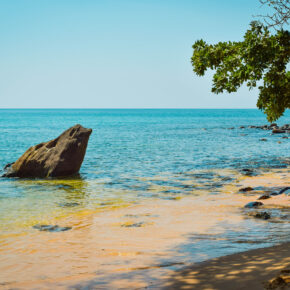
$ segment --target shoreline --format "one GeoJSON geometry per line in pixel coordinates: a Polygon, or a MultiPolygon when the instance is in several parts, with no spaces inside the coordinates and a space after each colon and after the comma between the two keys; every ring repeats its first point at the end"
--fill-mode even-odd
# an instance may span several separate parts
{"type": "MultiPolygon", "coordinates": [[[[286,185],[289,178],[289,169],[279,169],[254,176],[240,176],[232,183],[224,185],[222,192],[216,195],[211,195],[206,192],[195,195],[172,200],[148,200],[141,203],[110,211],[86,213],[58,220],[62,226],[72,226],[72,230],[61,233],[53,233],[41,232],[31,229],[28,235],[21,237],[21,248],[17,248],[17,240],[0,248],[0,256],[3,255],[0,265],[0,286],[4,289],[66,289],[74,287],[78,289],[142,289],[146,288],[157,289],[170,287],[166,289],[192,289],[198,280],[190,274],[200,266],[204,274],[208,270],[205,282],[218,282],[207,267],[216,261],[223,261],[224,268],[231,265],[230,258],[241,257],[247,253],[261,253],[261,257],[275,259],[276,268],[269,271],[269,276],[282,267],[285,262],[276,248],[281,246],[265,247],[270,242],[263,239],[263,231],[268,229],[268,221],[253,218],[244,207],[246,203],[256,200],[262,192],[286,185]],[[257,237],[247,236],[247,231],[254,225],[261,229],[257,237]],[[244,193],[239,193],[239,188],[248,186],[264,188],[244,193]],[[250,251],[244,249],[261,247],[250,251]],[[184,277],[179,281],[178,276],[184,277]]],[[[290,207],[289,197],[284,194],[261,201],[265,204],[261,210],[284,210],[287,215],[290,207]]],[[[290,243],[286,240],[287,253],[286,257],[290,257],[289,248],[290,243]]],[[[195,289],[232,289],[234,288],[204,288],[200,286],[195,289]]],[[[272,227],[276,228],[283,224],[276,220],[272,227]]],[[[236,271],[242,271],[243,265],[239,264],[236,271]]],[[[256,265],[250,263],[249,267],[258,267],[260,263],[256,265]]],[[[286,237],[279,236],[282,241],[286,237]]],[[[264,274],[260,277],[265,278],[264,274]]]]}
{"type": "Polygon", "coordinates": [[[25,282],[20,284],[8,283],[0,283],[1,289],[9,290],[14,288],[18,289],[113,289],[155,289],[172,290],[176,289],[211,290],[241,290],[245,289],[249,290],[282,289],[289,289],[290,277],[290,242],[286,242],[281,244],[244,251],[207,260],[191,264],[176,270],[171,270],[154,267],[135,269],[129,274],[123,275],[116,272],[116,276],[121,279],[116,281],[112,281],[108,288],[107,285],[102,286],[103,283],[99,283],[95,275],[88,275],[86,279],[79,279],[82,277],[68,277],[61,279],[50,280],[44,285],[38,281],[25,282]],[[288,282],[287,286],[275,281],[280,276],[288,282]],[[154,272],[158,272],[159,279],[150,274],[154,272]],[[136,278],[142,276],[147,277],[146,281],[136,278]],[[287,270],[286,274],[282,273],[283,270],[287,270]]]}
{"type": "MultiPolygon", "coordinates": [[[[160,283],[160,289],[221,289],[225,290],[254,289],[265,289],[269,281],[276,278],[282,271],[286,269],[290,271],[290,242],[278,245],[241,252],[212,259],[192,265],[176,271],[164,282],[163,287],[160,283]]],[[[290,287],[290,273],[284,275],[289,277],[288,287],[290,287]]],[[[281,289],[279,288],[269,288],[272,289],[281,289]]]]}

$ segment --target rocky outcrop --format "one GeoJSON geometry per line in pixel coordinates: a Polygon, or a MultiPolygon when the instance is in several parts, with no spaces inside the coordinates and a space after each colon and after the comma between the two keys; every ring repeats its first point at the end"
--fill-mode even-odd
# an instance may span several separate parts
{"type": "Polygon", "coordinates": [[[5,177],[50,177],[69,176],[78,173],[84,158],[88,142],[92,129],[86,129],[80,125],[76,125],[63,132],[60,136],[53,140],[30,147],[17,161],[9,165],[6,169],[5,177]]]}
{"type": "MultiPolygon", "coordinates": [[[[272,130],[272,134],[287,133],[289,134],[290,132],[290,124],[286,124],[282,126],[279,127],[277,124],[278,123],[273,123],[269,125],[266,125],[257,126],[251,125],[247,127],[253,129],[271,130],[272,130]]],[[[245,126],[241,126],[240,129],[243,129],[244,127],[245,126]]]]}
{"type": "Polygon", "coordinates": [[[286,131],[281,129],[273,129],[272,132],[273,134],[286,133],[286,131]]]}

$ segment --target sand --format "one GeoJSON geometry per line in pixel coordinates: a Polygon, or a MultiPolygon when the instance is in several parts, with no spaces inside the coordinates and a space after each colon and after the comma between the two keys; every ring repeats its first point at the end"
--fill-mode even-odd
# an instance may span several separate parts
{"type": "MultiPolygon", "coordinates": [[[[198,264],[187,267],[179,271],[174,272],[170,278],[165,282],[156,287],[166,289],[207,289],[234,290],[245,289],[252,290],[264,289],[265,283],[266,282],[278,276],[282,269],[290,269],[290,243],[286,243],[284,244],[267,248],[257,249],[218,258],[198,264]]],[[[290,284],[288,284],[288,289],[290,289],[290,284]]]]}
{"type": "MultiPolygon", "coordinates": [[[[159,289],[163,287],[174,289],[263,289],[263,282],[274,277],[289,263],[289,243],[271,248],[255,250],[211,260],[209,256],[195,256],[195,261],[183,256],[178,249],[181,244],[190,244],[190,237],[206,236],[223,234],[227,230],[239,229],[245,220],[251,222],[244,213],[244,204],[257,199],[266,188],[271,190],[289,185],[289,171],[280,169],[252,177],[239,176],[235,182],[224,186],[221,193],[214,195],[209,195],[205,192],[175,200],[150,200],[123,208],[101,212],[83,212],[55,222],[61,226],[72,226],[72,230],[59,234],[39,232],[31,228],[28,233],[17,238],[4,236],[0,242],[0,289],[87,289],[159,289]],[[245,194],[238,194],[239,188],[246,186],[264,186],[265,188],[245,194]],[[196,264],[198,260],[207,262],[196,264]]],[[[275,207],[289,211],[290,205],[288,195],[281,195],[263,201],[265,210],[275,207]]],[[[268,221],[258,221],[262,224],[268,221]]],[[[238,246],[237,251],[242,251],[238,246]]]]}

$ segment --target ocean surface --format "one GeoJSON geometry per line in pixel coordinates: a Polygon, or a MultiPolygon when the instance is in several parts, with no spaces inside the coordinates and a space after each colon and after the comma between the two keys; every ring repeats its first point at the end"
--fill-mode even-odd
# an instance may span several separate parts
{"type": "MultiPolygon", "coordinates": [[[[68,128],[76,124],[94,129],[89,141],[86,155],[78,178],[54,179],[32,179],[0,178],[0,242],[17,241],[19,236],[31,233],[34,224],[48,224],[58,218],[64,218],[77,212],[102,210],[109,211],[120,206],[141,203],[145,200],[155,199],[167,201],[196,194],[200,191],[206,192],[210,195],[218,195],[223,185],[235,178],[229,174],[222,174],[228,170],[238,171],[244,168],[256,169],[285,168],[289,159],[289,139],[282,139],[281,134],[271,135],[271,131],[247,128],[247,126],[268,124],[263,113],[255,109],[68,109],[27,109],[23,110],[5,109],[0,111],[0,168],[17,159],[31,146],[55,138],[68,128]],[[195,179],[195,185],[185,185],[189,179],[195,179]],[[260,138],[266,138],[268,142],[260,142],[260,138]]],[[[289,224],[278,226],[269,222],[258,226],[253,222],[244,221],[241,226],[243,234],[234,233],[228,228],[219,239],[209,240],[203,239],[180,247],[180,251],[187,254],[196,251],[212,254],[207,256],[220,255],[257,246],[257,244],[269,245],[289,240],[289,224]],[[229,246],[235,243],[235,247],[231,250],[229,246]],[[239,242],[242,235],[244,242],[239,242]],[[247,234],[244,229],[249,229],[247,234]]],[[[278,126],[290,122],[290,110],[278,122],[278,126]]]]}
{"type": "MultiPolygon", "coordinates": [[[[58,210],[60,204],[79,202],[82,207],[102,207],[117,202],[129,202],[151,197],[168,198],[187,193],[183,186],[178,190],[164,193],[148,190],[151,184],[147,181],[157,176],[186,175],[189,171],[227,168],[231,169],[283,167],[282,161],[289,156],[289,140],[277,145],[277,141],[282,141],[280,134],[270,136],[271,132],[258,129],[239,129],[240,126],[261,125],[268,123],[263,113],[255,109],[143,109],[65,109],[43,110],[34,109],[16,110],[0,110],[0,130],[1,134],[0,151],[0,168],[16,160],[31,146],[55,138],[68,128],[76,124],[94,129],[89,141],[86,155],[80,171],[80,179],[67,182],[25,180],[0,178],[0,229],[7,223],[7,218],[11,223],[19,215],[22,221],[35,210],[37,215],[44,216],[43,210],[58,210]],[[267,138],[268,142],[260,142],[260,138],[267,138]],[[232,126],[236,129],[229,130],[232,126]]],[[[159,181],[160,185],[178,187],[175,180],[168,178],[164,181],[159,181]]],[[[279,120],[278,125],[290,123],[290,110],[279,120]]],[[[201,175],[199,181],[209,185],[213,174],[201,175]]]]}

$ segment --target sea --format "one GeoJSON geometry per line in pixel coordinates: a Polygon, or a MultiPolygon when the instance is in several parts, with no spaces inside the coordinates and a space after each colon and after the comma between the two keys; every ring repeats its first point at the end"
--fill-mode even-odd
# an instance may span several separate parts
{"type": "MultiPolygon", "coordinates": [[[[113,211],[117,208],[139,204],[145,201],[169,202],[203,192],[217,198],[225,184],[232,181],[234,177],[223,172],[241,172],[244,168],[259,172],[259,170],[286,169],[289,163],[289,139],[282,139],[282,134],[273,134],[267,130],[249,128],[249,126],[269,124],[264,114],[256,109],[0,109],[0,169],[19,158],[29,147],[55,138],[71,126],[78,124],[93,130],[82,166],[78,177],[37,179],[0,178],[0,243],[7,248],[7,242],[14,244],[21,248],[21,238],[32,233],[44,234],[32,228],[37,224],[49,224],[60,218],[65,218],[78,212],[113,211]],[[195,180],[194,186],[185,185],[190,178],[195,180]],[[263,137],[268,141],[260,141],[263,137]]],[[[245,222],[244,227],[249,227],[248,233],[243,232],[243,243],[240,233],[233,235],[231,231],[225,232],[220,239],[200,241],[194,249],[189,244],[181,246],[180,251],[193,256],[196,249],[212,257],[237,251],[289,241],[289,224],[262,223],[258,224],[245,222]]],[[[276,122],[280,125],[290,123],[290,110],[276,122]]],[[[52,235],[60,235],[64,233],[48,233],[52,235]]]]}

